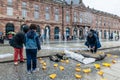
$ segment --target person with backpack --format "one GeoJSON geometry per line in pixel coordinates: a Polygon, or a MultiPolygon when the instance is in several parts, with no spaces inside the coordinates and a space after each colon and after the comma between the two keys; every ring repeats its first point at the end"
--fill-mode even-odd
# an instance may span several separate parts
{"type": "Polygon", "coordinates": [[[27,73],[30,74],[31,74],[32,71],[33,73],[37,71],[38,71],[37,64],[37,53],[41,48],[39,36],[36,32],[37,27],[36,24],[31,24],[29,28],[30,30],[26,33],[25,38],[25,44],[26,50],[27,64],[27,73]]]}
{"type": "Polygon", "coordinates": [[[22,31],[16,33],[16,35],[9,41],[10,47],[11,45],[14,49],[14,65],[18,65],[18,54],[20,57],[20,63],[23,63],[24,62],[23,53],[23,46],[25,37],[25,33],[29,30],[29,27],[26,25],[24,25],[23,29],[23,33],[22,31]]]}

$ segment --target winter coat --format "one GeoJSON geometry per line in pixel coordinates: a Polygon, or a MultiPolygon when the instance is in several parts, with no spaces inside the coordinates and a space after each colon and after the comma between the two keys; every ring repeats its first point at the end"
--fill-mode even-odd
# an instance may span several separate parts
{"type": "Polygon", "coordinates": [[[91,47],[96,46],[94,47],[100,48],[101,46],[98,36],[95,34],[94,33],[92,37],[87,36],[87,42],[86,40],[85,45],[89,47],[90,46],[91,47]]]}
{"type": "Polygon", "coordinates": [[[25,40],[25,34],[22,32],[19,32],[17,33],[16,34],[13,38],[14,38],[13,44],[15,45],[12,47],[17,48],[23,48],[24,38],[25,40]]]}
{"type": "Polygon", "coordinates": [[[40,50],[41,49],[40,40],[38,34],[33,30],[31,30],[27,32],[25,36],[25,45],[26,49],[36,49],[40,50]]]}

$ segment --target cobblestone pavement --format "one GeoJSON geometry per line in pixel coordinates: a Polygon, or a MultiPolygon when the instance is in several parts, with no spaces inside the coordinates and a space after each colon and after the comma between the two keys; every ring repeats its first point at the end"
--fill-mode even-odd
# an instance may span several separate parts
{"type": "Polygon", "coordinates": [[[26,72],[26,63],[22,63],[17,66],[15,66],[14,67],[13,62],[9,63],[1,63],[0,66],[0,80],[52,80],[52,79],[49,78],[49,75],[54,73],[57,74],[57,77],[54,79],[53,80],[102,80],[102,78],[105,78],[107,80],[119,80],[120,78],[119,74],[120,70],[116,70],[119,69],[120,69],[118,66],[120,66],[119,61],[120,61],[118,56],[118,58],[115,58],[116,55],[120,56],[119,55],[119,51],[115,52],[116,51],[111,52],[111,51],[107,53],[109,53],[116,54],[114,55],[110,55],[103,60],[102,61],[98,61],[94,63],[86,65],[82,64],[81,65],[79,68],[81,68],[81,71],[80,72],[76,72],[75,70],[76,66],[79,62],[75,61],[76,60],[69,59],[69,63],[62,62],[55,63],[59,65],[58,66],[57,68],[53,67],[53,64],[54,66],[55,62],[50,61],[49,58],[43,58],[44,62],[46,62],[47,66],[46,64],[47,69],[45,70],[42,69],[42,65],[38,59],[38,68],[40,68],[39,72],[28,75],[26,72]],[[101,70],[105,71],[104,72],[103,76],[99,76],[97,73],[98,70],[94,68],[94,64],[96,63],[101,64],[101,70]],[[107,62],[112,64],[113,65],[109,68],[103,67],[102,64],[103,62],[107,62]],[[85,68],[89,68],[91,69],[91,73],[87,74],[83,73],[82,69],[87,69],[85,68]],[[76,79],[75,74],[78,74],[82,75],[82,79],[76,79]],[[64,68],[64,69],[62,72],[59,68],[59,66],[63,66],[64,68]],[[115,63],[114,65],[112,62],[113,59],[117,61],[116,65],[115,63]]]}

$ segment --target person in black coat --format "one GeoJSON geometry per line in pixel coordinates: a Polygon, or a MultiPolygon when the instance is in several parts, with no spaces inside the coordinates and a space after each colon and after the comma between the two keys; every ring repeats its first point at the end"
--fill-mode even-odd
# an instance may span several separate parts
{"type": "Polygon", "coordinates": [[[87,38],[87,46],[91,49],[89,50],[93,53],[96,53],[97,51],[97,39],[95,35],[91,32],[89,32],[87,38]]]}
{"type": "Polygon", "coordinates": [[[23,32],[21,31],[17,33],[16,34],[13,38],[14,38],[12,42],[13,43],[14,53],[14,65],[18,65],[18,54],[20,57],[20,62],[24,62],[23,53],[23,46],[25,38],[25,34],[29,29],[30,28],[26,25],[24,25],[23,30],[23,32]]]}

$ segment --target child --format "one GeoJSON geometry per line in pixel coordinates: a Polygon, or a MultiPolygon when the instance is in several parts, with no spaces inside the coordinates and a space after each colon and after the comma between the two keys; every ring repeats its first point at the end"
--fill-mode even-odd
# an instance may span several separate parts
{"type": "Polygon", "coordinates": [[[27,64],[27,70],[29,75],[31,72],[36,72],[37,70],[36,65],[37,67],[37,51],[39,51],[41,49],[40,44],[39,37],[37,33],[36,32],[37,27],[36,26],[35,24],[31,24],[29,28],[29,31],[26,33],[25,38],[25,44],[26,50],[27,64]]]}
{"type": "Polygon", "coordinates": [[[17,32],[15,36],[11,39],[9,43],[10,43],[10,47],[11,45],[14,49],[14,65],[18,65],[18,54],[20,57],[20,61],[21,63],[24,62],[23,53],[23,45],[25,37],[25,33],[29,30],[29,27],[26,25],[24,25],[23,30],[23,32],[19,31],[21,32],[17,32]]]}

